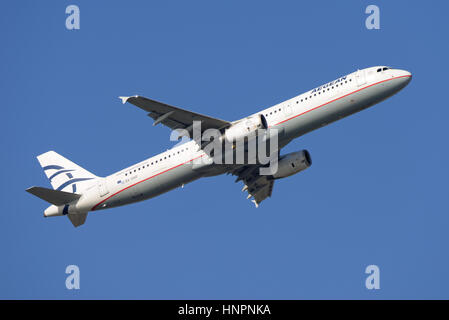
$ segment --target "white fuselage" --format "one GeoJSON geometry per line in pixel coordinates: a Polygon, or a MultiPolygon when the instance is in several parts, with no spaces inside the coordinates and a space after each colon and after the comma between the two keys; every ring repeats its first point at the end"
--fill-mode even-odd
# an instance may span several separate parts
{"type": "MultiPolygon", "coordinates": [[[[373,67],[357,71],[257,113],[264,115],[270,128],[276,128],[281,132],[279,146],[281,148],[297,137],[373,105],[393,95],[407,85],[411,78],[411,74],[407,71],[396,69],[381,70],[385,67],[373,67]]],[[[189,141],[102,179],[96,184],[85,190],[76,205],[76,211],[83,212],[98,210],[127,204],[151,198],[207,175],[213,175],[225,173],[214,164],[195,164],[195,159],[210,157],[193,141],[189,141]],[[209,173],[205,174],[204,166],[215,167],[209,173]]]]}

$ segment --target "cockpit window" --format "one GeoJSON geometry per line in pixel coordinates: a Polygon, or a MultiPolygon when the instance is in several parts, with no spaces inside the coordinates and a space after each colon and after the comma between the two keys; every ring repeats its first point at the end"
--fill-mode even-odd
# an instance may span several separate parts
{"type": "Polygon", "coordinates": [[[378,71],[376,72],[381,72],[383,70],[380,68],[376,70],[378,71]]]}
{"type": "Polygon", "coordinates": [[[384,71],[390,69],[388,67],[384,67],[383,70],[384,71]]]}

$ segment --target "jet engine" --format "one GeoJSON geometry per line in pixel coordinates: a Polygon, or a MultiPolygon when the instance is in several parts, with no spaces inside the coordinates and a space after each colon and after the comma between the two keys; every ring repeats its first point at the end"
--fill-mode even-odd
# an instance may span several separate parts
{"type": "Polygon", "coordinates": [[[306,169],[311,166],[312,162],[309,152],[306,150],[302,150],[300,151],[287,154],[281,157],[278,162],[278,168],[277,172],[273,175],[273,179],[278,179],[287,177],[300,172],[306,169]]]}
{"type": "Polygon", "coordinates": [[[227,140],[226,141],[231,143],[234,141],[238,141],[248,137],[251,133],[255,132],[259,129],[267,129],[268,126],[265,117],[261,114],[257,114],[259,115],[254,115],[246,118],[232,125],[232,126],[225,130],[223,137],[227,140]]]}

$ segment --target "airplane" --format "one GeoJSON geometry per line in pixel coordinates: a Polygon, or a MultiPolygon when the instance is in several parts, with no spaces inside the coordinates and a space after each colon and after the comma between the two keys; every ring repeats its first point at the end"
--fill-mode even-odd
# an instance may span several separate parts
{"type": "Polygon", "coordinates": [[[53,188],[31,187],[26,191],[52,204],[44,212],[44,217],[67,216],[75,227],[83,225],[89,212],[116,207],[152,198],[203,177],[215,176],[226,173],[237,176],[236,182],[241,181],[245,184],[242,191],[246,191],[256,207],[264,200],[272,195],[274,181],[296,174],[310,167],[312,163],[311,157],[307,149],[280,156],[279,151],[294,139],[314,130],[372,106],[392,96],[408,85],[412,77],[410,72],[385,66],[375,66],[356,71],[242,119],[230,122],[186,110],[140,96],[120,97],[123,104],[129,103],[143,109],[154,121],[153,125],[162,124],[173,130],[182,130],[188,139],[192,133],[194,121],[201,123],[201,134],[210,129],[216,129],[226,141],[234,142],[243,140],[261,129],[277,130],[278,149],[268,152],[279,154],[277,162],[277,170],[270,175],[261,174],[260,168],[265,166],[259,162],[249,162],[225,164],[214,162],[214,154],[205,152],[207,146],[197,139],[191,139],[155,156],[105,177],[99,177],[53,151],[36,156],[53,188]],[[200,158],[204,161],[197,163],[200,158]]]}

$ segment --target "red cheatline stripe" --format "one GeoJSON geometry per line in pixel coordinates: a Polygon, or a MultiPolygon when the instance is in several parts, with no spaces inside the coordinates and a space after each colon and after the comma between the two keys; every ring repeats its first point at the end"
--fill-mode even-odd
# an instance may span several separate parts
{"type": "MultiPolygon", "coordinates": [[[[272,126],[278,125],[297,117],[316,109],[338,100],[372,86],[388,81],[404,77],[411,77],[411,75],[404,75],[406,76],[401,76],[389,79],[384,80],[367,86],[347,94],[343,96],[330,101],[316,107],[294,116],[280,122],[272,126]]],[[[93,206],[91,210],[94,211],[98,206],[119,193],[120,193],[138,184],[148,180],[154,177],[169,171],[197,159],[204,156],[204,154],[195,158],[180,164],[147,178],[127,187],[119,191],[104,199],[100,202],[93,206]]]]}
{"type": "Polygon", "coordinates": [[[173,167],[149,177],[145,179],[135,183],[119,191],[104,199],[100,202],[96,204],[96,205],[92,207],[91,211],[94,211],[96,208],[98,206],[114,196],[138,184],[148,180],[159,175],[169,171],[185,164],[195,160],[204,156],[204,154],[197,157],[183,163],[177,165],[173,167]]]}
{"type": "Polygon", "coordinates": [[[384,80],[367,86],[354,91],[343,96],[327,102],[323,104],[306,111],[294,116],[275,124],[274,126],[278,125],[295,118],[302,115],[331,103],[348,96],[365,89],[370,87],[384,82],[393,80],[405,77],[411,77],[411,75],[406,75],[404,76],[400,76],[393,78],[384,80]]]}

